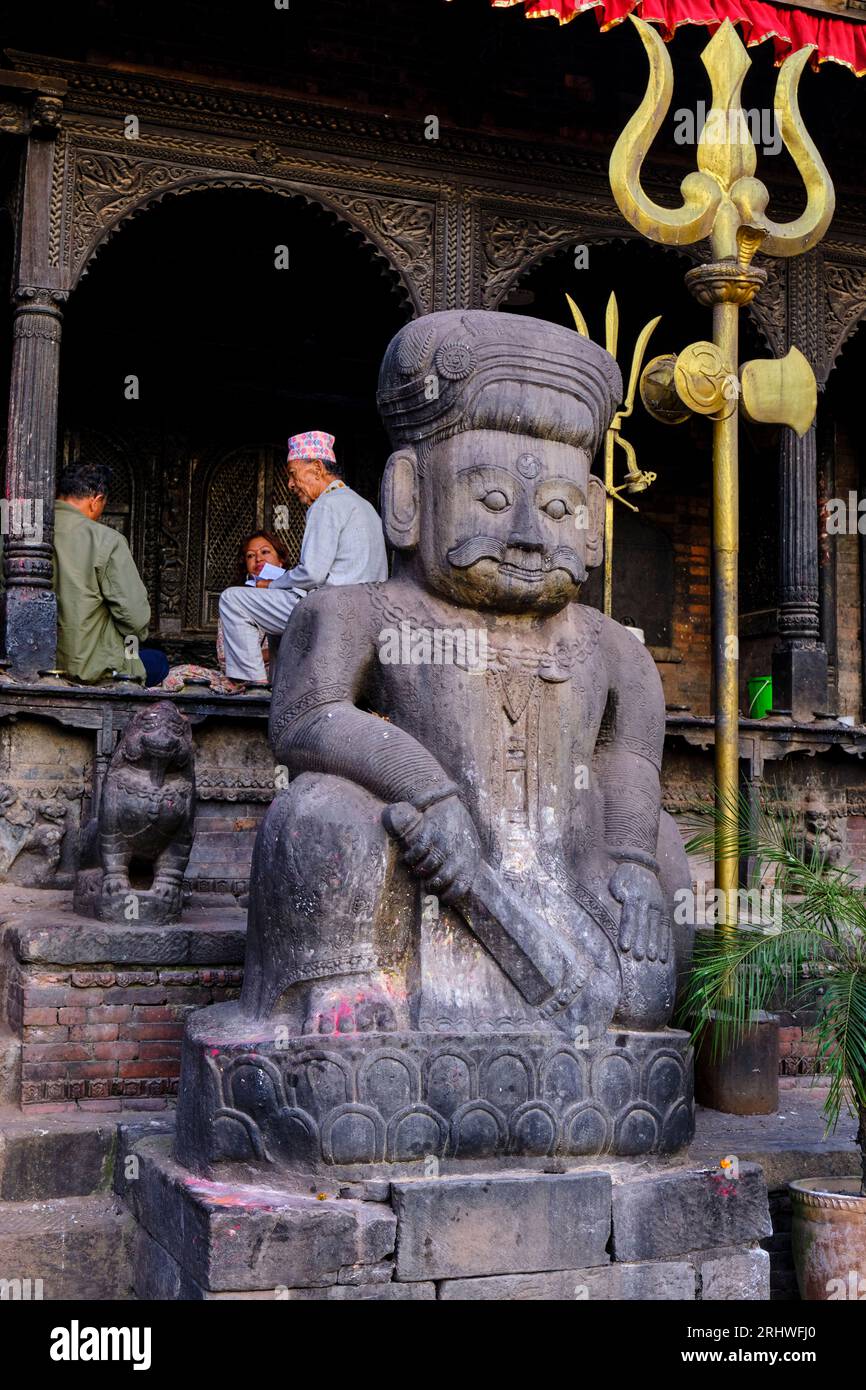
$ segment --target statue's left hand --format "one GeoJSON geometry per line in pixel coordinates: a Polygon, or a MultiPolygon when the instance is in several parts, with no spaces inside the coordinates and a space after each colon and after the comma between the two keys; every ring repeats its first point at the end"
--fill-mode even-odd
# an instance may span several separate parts
{"type": "Polygon", "coordinates": [[[667,905],[656,875],[651,869],[638,864],[625,862],[618,866],[609,883],[611,895],[622,904],[620,920],[619,944],[622,951],[630,953],[635,960],[649,959],[667,963],[671,949],[671,926],[667,905]]]}
{"type": "Polygon", "coordinates": [[[384,817],[386,827],[399,843],[404,861],[415,875],[426,880],[426,887],[445,903],[455,903],[468,892],[482,858],[482,850],[478,834],[469,812],[457,796],[452,795],[434,804],[422,813],[407,803],[398,803],[387,808],[384,817]]]}

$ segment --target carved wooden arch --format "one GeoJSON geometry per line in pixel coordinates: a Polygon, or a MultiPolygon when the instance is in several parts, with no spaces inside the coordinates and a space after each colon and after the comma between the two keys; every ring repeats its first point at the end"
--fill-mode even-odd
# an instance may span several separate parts
{"type": "Polygon", "coordinates": [[[493,218],[485,228],[482,247],[484,262],[481,286],[481,304],[484,309],[498,310],[508,296],[530,272],[547,260],[559,254],[570,244],[598,245],[618,241],[626,242],[639,240],[638,236],[625,228],[622,232],[600,227],[581,227],[577,221],[505,214],[493,218]]]}
{"type": "Polygon", "coordinates": [[[866,267],[858,263],[825,261],[823,269],[825,356],[822,385],[831,374],[851,339],[857,335],[866,319],[866,267]]]}
{"type": "MultiPolygon", "coordinates": [[[[569,223],[538,218],[506,216],[494,219],[485,230],[483,250],[485,264],[493,270],[481,282],[481,299],[483,308],[498,309],[529,272],[570,245],[635,244],[652,244],[628,227],[581,226],[577,220],[569,223]]],[[[785,269],[781,262],[768,260],[762,263],[768,274],[768,283],[761,297],[747,308],[759,335],[776,356],[786,352],[785,269]]],[[[700,247],[658,247],[694,265],[709,258],[700,247]]]]}
{"type": "MultiPolygon", "coordinates": [[[[142,165],[120,156],[103,156],[118,176],[119,187],[114,198],[108,197],[99,208],[82,197],[77,198],[72,237],[71,289],[76,287],[106,243],[128,220],[169,197],[221,189],[244,189],[269,193],[320,209],[353,234],[373,261],[379,264],[390,288],[410,314],[422,314],[431,308],[434,211],[419,204],[406,201],[406,218],[417,209],[414,227],[401,237],[399,223],[387,237],[384,233],[385,203],[393,210],[394,199],[382,199],[373,194],[337,189],[323,189],[261,174],[226,173],[155,164],[142,165]],[[420,275],[410,245],[413,238],[416,246],[426,221],[429,225],[428,259],[420,275]]],[[[76,173],[89,156],[80,153],[76,173]]]]}

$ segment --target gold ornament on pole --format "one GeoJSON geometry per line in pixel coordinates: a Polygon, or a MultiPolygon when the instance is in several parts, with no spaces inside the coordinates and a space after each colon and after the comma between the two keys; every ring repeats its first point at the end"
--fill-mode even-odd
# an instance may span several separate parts
{"type": "Polygon", "coordinates": [[[718,823],[715,858],[715,884],[724,894],[724,925],[736,923],[735,901],[738,884],[737,819],[739,736],[738,679],[738,403],[750,419],[787,425],[803,435],[815,416],[816,386],[812,369],[796,348],[780,361],[758,361],[738,365],[738,313],[764,286],[767,272],[751,265],[755,253],[789,257],[811,250],[824,236],[835,209],[834,189],[826,168],[803,123],[797,101],[797,86],[811,49],[806,46],[783,61],[777,80],[774,108],[783,141],[806,187],[806,205],[801,216],[784,225],[767,218],[768,189],[755,177],[756,151],[741,103],[741,88],[751,61],[733,25],[726,19],[701,54],[712,88],[712,107],[697,145],[697,168],[681,182],[682,205],[674,210],[657,205],[643,190],[640,178],[643,162],[670,106],[673,89],[672,61],[663,41],[653,26],[631,16],[649,58],[650,76],[645,97],[620,136],[611,155],[609,173],[612,192],[622,216],[648,239],[678,247],[709,238],[713,261],[690,269],[684,280],[696,299],[713,310],[713,342],[697,342],[678,355],[654,359],[643,372],[640,388],[644,404],[656,418],[674,424],[693,411],[713,419],[713,643],[715,690],[715,774],[718,823]]]}

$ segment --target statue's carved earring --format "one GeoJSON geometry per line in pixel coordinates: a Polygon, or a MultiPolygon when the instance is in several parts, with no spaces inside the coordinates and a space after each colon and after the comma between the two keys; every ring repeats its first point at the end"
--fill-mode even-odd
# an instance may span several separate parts
{"type": "Polygon", "coordinates": [[[595,568],[601,563],[603,556],[604,516],[605,509],[606,490],[600,479],[591,475],[588,482],[587,495],[588,523],[586,536],[585,561],[588,568],[595,568]]]}
{"type": "Polygon", "coordinates": [[[383,477],[381,489],[381,510],[387,539],[394,548],[405,550],[414,549],[418,543],[420,530],[417,457],[413,449],[407,448],[395,452],[389,457],[383,477]]]}

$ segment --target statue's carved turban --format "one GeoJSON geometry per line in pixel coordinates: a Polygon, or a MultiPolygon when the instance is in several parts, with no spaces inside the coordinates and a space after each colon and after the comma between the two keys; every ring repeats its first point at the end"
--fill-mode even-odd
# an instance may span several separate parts
{"type": "Polygon", "coordinates": [[[378,407],[394,447],[432,442],[466,430],[488,429],[539,436],[585,449],[594,454],[622,397],[622,380],[616,362],[602,347],[572,330],[539,319],[503,312],[465,310],[433,313],[414,320],[397,333],[386,350],[379,376],[378,407]]]}

